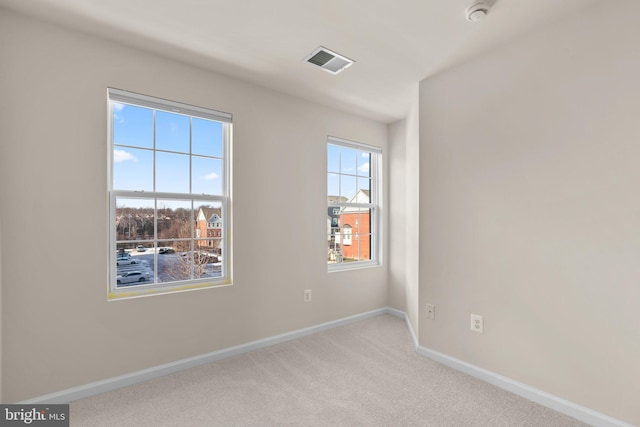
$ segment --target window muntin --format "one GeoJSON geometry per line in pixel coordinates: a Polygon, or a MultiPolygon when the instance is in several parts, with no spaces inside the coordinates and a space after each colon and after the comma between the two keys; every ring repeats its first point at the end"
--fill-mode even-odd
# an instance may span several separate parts
{"type": "Polygon", "coordinates": [[[327,146],[327,188],[328,214],[327,218],[328,268],[332,270],[352,268],[379,264],[378,251],[380,213],[379,202],[379,174],[381,158],[381,150],[377,147],[330,137],[327,146]]]}
{"type": "Polygon", "coordinates": [[[228,114],[109,88],[110,198],[110,252],[109,296],[114,298],[226,284],[230,283],[229,234],[230,227],[229,208],[229,160],[231,116],[228,114]],[[207,233],[207,218],[202,217],[215,212],[215,227],[207,233]]]}

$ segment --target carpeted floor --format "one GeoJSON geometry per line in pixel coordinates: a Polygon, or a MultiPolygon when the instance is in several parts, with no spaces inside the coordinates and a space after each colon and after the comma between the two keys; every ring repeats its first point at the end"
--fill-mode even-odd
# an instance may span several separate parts
{"type": "Polygon", "coordinates": [[[71,426],[111,427],[116,426],[190,426],[492,426],[585,426],[581,422],[415,354],[405,321],[390,315],[376,317],[228,359],[74,402],[70,406],[71,426]]]}

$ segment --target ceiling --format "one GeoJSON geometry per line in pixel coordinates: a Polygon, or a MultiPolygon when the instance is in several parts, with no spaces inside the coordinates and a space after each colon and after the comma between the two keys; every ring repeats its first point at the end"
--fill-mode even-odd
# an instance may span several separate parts
{"type": "Polygon", "coordinates": [[[384,122],[392,122],[405,116],[415,96],[418,82],[501,44],[595,4],[602,0],[491,0],[494,4],[486,18],[473,24],[465,19],[465,10],[473,0],[180,0],[0,0],[0,6],[184,61],[292,95],[384,122]],[[305,57],[320,45],[355,60],[355,64],[340,74],[333,75],[304,61],[305,57]]]}

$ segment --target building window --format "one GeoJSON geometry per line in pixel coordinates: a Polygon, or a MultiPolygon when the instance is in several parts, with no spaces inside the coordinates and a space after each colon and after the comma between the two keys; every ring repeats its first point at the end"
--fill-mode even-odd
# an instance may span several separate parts
{"type": "Polygon", "coordinates": [[[110,208],[109,298],[117,298],[161,293],[230,284],[230,270],[229,229],[231,115],[211,110],[109,88],[109,184],[110,208]],[[209,240],[199,214],[214,211],[222,218],[220,236],[209,240]],[[134,249],[143,245],[146,250],[139,252],[134,249]]]}
{"type": "Polygon", "coordinates": [[[349,224],[345,224],[342,228],[342,232],[343,244],[345,246],[350,246],[352,243],[352,228],[349,224]]]}
{"type": "Polygon", "coordinates": [[[332,137],[329,137],[327,148],[327,189],[328,213],[327,218],[328,264],[329,270],[336,270],[375,265],[379,264],[380,221],[381,214],[380,205],[380,190],[381,150],[376,147],[332,137]]]}

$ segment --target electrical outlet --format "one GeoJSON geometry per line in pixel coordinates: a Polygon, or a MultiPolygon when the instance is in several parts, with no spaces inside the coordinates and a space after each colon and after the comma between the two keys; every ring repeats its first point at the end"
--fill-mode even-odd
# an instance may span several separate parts
{"type": "Polygon", "coordinates": [[[475,314],[471,314],[471,322],[470,327],[472,331],[477,332],[482,334],[483,332],[483,316],[475,314]]]}
{"type": "Polygon", "coordinates": [[[426,314],[427,318],[431,319],[435,319],[435,306],[432,304],[426,304],[426,314]]]}
{"type": "Polygon", "coordinates": [[[304,302],[310,302],[312,299],[312,292],[309,288],[308,290],[304,290],[304,302]]]}

